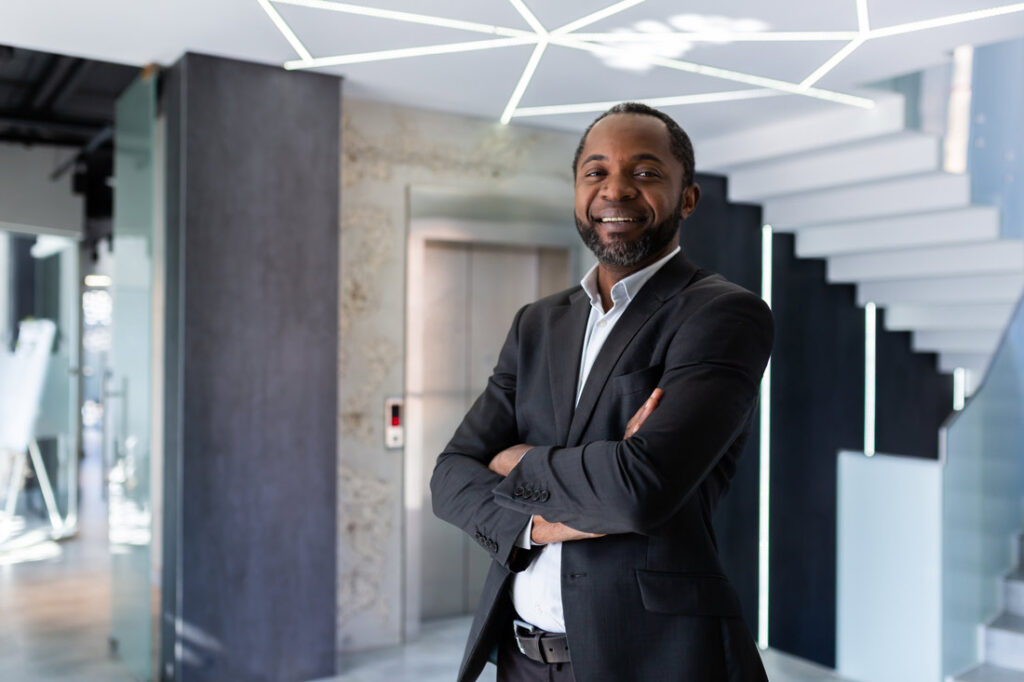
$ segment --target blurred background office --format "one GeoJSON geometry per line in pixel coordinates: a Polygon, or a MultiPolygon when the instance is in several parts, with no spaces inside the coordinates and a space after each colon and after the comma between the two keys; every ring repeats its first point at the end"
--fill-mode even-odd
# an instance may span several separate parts
{"type": "Polygon", "coordinates": [[[353,0],[100,0],[93,2],[5,0],[0,12],[0,680],[453,680],[489,557],[473,541],[432,517],[427,482],[436,454],[486,380],[513,314],[521,304],[576,283],[592,263],[572,221],[572,154],[585,125],[615,102],[638,99],[669,112],[693,137],[703,200],[680,234],[688,257],[762,295],[773,307],[778,332],[753,436],[715,521],[722,558],[773,681],[1024,681],[1024,41],[1024,5],[988,0],[680,3],[645,0],[353,0]]]}

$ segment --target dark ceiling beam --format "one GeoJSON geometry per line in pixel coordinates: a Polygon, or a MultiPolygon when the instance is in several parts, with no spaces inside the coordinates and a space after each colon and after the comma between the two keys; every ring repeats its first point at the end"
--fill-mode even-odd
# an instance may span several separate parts
{"type": "Polygon", "coordinates": [[[60,110],[68,98],[76,93],[84,79],[95,63],[93,61],[78,59],[76,64],[72,66],[68,75],[63,84],[53,98],[49,106],[51,110],[60,110]]]}
{"type": "Polygon", "coordinates": [[[29,94],[27,100],[27,108],[33,111],[49,110],[52,103],[71,76],[84,60],[70,57],[58,56],[52,59],[46,72],[38,82],[36,86],[29,94]]]}
{"type": "Polygon", "coordinates": [[[88,141],[101,131],[108,124],[104,122],[46,118],[34,118],[22,116],[14,116],[0,113],[0,128],[18,128],[43,131],[64,135],[72,135],[84,138],[82,142],[88,141]]]}

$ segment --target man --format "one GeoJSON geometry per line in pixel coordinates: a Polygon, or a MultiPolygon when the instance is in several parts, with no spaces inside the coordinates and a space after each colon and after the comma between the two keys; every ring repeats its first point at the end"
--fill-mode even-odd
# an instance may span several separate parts
{"type": "Polygon", "coordinates": [[[431,484],[434,513],[466,531],[493,555],[458,679],[474,680],[497,649],[498,680],[573,680],[591,682],[766,680],[758,653],[741,616],[738,600],[719,564],[710,517],[728,485],[749,429],[772,340],[772,315],[759,297],[686,261],[678,246],[678,227],[700,201],[690,140],[670,117],[641,104],[619,104],[598,118],[584,134],[574,160],[576,224],[581,236],[599,261],[579,286],[528,305],[517,313],[490,381],[438,458],[431,484]]]}

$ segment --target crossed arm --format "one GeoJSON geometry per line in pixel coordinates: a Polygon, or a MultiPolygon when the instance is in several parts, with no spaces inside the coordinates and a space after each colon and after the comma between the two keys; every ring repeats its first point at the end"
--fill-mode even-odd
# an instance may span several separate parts
{"type": "MultiPolygon", "coordinates": [[[[533,515],[532,520],[531,541],[535,544],[545,544],[601,537],[605,533],[593,533],[575,529],[563,523],[546,521],[541,515],[533,515]]],[[[488,466],[489,470],[505,478],[533,446],[518,443],[500,452],[492,458],[488,466]]],[[[663,394],[661,388],[656,388],[650,396],[629,421],[623,439],[631,438],[657,406],[663,394]]]]}

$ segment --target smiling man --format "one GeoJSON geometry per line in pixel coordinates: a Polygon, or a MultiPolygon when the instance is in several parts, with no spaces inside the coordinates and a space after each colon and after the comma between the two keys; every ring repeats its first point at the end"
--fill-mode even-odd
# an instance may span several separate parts
{"type": "Polygon", "coordinates": [[[685,132],[668,115],[641,104],[626,103],[604,112],[584,133],[574,160],[576,228],[599,261],[578,286],[528,305],[517,313],[489,382],[438,459],[431,483],[434,512],[474,537],[493,556],[458,679],[475,680],[488,659],[497,662],[499,681],[576,680],[580,682],[765,680],[765,674],[735,594],[719,564],[711,518],[716,505],[729,486],[755,410],[759,383],[772,346],[772,315],[758,296],[688,262],[679,247],[679,227],[699,203],[692,146],[685,132]]]}

